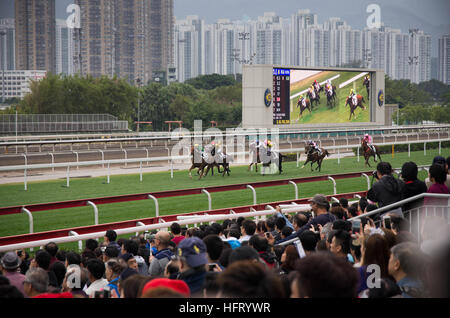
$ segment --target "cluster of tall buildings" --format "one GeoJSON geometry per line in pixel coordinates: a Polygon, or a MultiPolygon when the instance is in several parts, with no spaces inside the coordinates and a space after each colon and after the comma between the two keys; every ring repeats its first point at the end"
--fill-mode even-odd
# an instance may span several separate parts
{"type": "Polygon", "coordinates": [[[409,79],[415,83],[431,80],[431,36],[419,30],[410,30],[407,34],[400,30],[382,26],[378,28],[360,30],[352,29],[346,22],[339,18],[331,18],[322,24],[318,24],[318,16],[307,10],[300,10],[289,18],[282,18],[273,13],[267,13],[255,20],[232,22],[228,20],[220,20],[213,24],[206,24],[196,16],[189,16],[185,19],[176,21],[175,30],[175,58],[178,71],[178,79],[182,81],[199,75],[212,73],[227,74],[240,73],[243,63],[285,65],[315,67],[340,67],[360,63],[362,67],[382,69],[393,79],[409,79]]]}
{"type": "MultiPolygon", "coordinates": [[[[57,73],[99,76],[104,75],[121,77],[134,84],[145,84],[152,80],[184,81],[197,76],[216,73],[224,75],[242,73],[242,64],[270,64],[306,67],[343,67],[352,65],[383,70],[391,79],[408,79],[416,83],[431,80],[431,55],[432,37],[417,29],[406,32],[383,26],[378,28],[359,30],[352,28],[340,18],[331,18],[322,24],[318,24],[318,16],[307,10],[300,10],[287,19],[270,12],[255,20],[237,21],[222,19],[212,24],[207,24],[197,16],[189,16],[184,19],[174,20],[174,0],[73,0],[80,9],[80,24],[78,29],[68,24],[66,20],[55,19],[55,0],[15,0],[15,19],[0,19],[0,59],[2,68],[9,71],[20,70],[36,70],[57,73]]],[[[439,80],[450,85],[450,35],[439,39],[439,80]]]]}

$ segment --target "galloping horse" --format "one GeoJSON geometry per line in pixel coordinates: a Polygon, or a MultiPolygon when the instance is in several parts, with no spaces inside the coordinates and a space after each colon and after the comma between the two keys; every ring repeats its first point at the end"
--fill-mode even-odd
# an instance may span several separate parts
{"type": "Polygon", "coordinates": [[[311,103],[309,99],[305,99],[305,102],[306,106],[303,106],[303,103],[299,100],[297,104],[297,108],[301,107],[300,108],[300,113],[299,117],[301,117],[303,112],[307,109],[308,109],[311,114],[311,103]]]}
{"type": "Polygon", "coordinates": [[[377,155],[381,162],[382,161],[378,147],[376,145],[372,145],[375,149],[375,153],[374,150],[370,147],[368,146],[366,141],[364,140],[362,140],[362,147],[365,160],[365,166],[369,165],[368,166],[370,167],[369,161],[370,157],[374,157],[374,161],[377,162],[376,157],[377,155]]]}
{"type": "Polygon", "coordinates": [[[347,97],[345,106],[349,105],[350,107],[350,115],[349,120],[351,120],[352,116],[356,117],[355,113],[354,113],[357,107],[361,107],[364,111],[366,108],[363,104],[364,101],[365,103],[364,97],[360,95],[357,95],[357,103],[355,106],[351,97],[347,97]]]}
{"type": "Polygon", "coordinates": [[[249,144],[249,155],[251,158],[251,162],[248,168],[248,170],[249,172],[253,164],[255,164],[256,168],[256,172],[258,172],[258,163],[261,163],[259,151],[258,152],[259,148],[257,146],[256,141],[253,142],[249,144]]]}
{"type": "Polygon", "coordinates": [[[329,107],[335,105],[337,95],[336,86],[334,86],[333,84],[332,89],[325,89],[325,93],[327,98],[327,106],[329,107]]]}
{"type": "MultiPolygon", "coordinates": [[[[277,151],[270,151],[270,156],[267,155],[267,148],[262,146],[258,148],[255,142],[254,142],[249,145],[250,155],[252,157],[252,161],[247,169],[250,171],[252,165],[255,164],[256,168],[256,172],[258,172],[258,163],[262,163],[264,168],[270,167],[271,163],[277,163],[278,169],[280,175],[282,172],[282,161],[285,156],[277,151]]],[[[263,171],[263,175],[265,175],[265,168],[263,171]]]]}
{"type": "Polygon", "coordinates": [[[232,157],[227,155],[225,152],[221,152],[217,151],[214,156],[214,162],[210,164],[207,164],[207,168],[205,173],[202,175],[206,176],[211,168],[212,174],[213,172],[214,167],[217,167],[219,173],[222,173],[222,177],[223,175],[224,177],[225,173],[229,176],[231,171],[229,167],[229,163],[233,161],[232,157]],[[224,168],[223,172],[219,171],[221,166],[224,168]]]}
{"type": "Polygon", "coordinates": [[[203,170],[206,165],[207,167],[207,164],[202,155],[201,151],[200,151],[196,148],[193,147],[195,146],[191,146],[191,162],[192,164],[189,170],[189,175],[191,179],[192,177],[191,170],[195,169],[193,168],[198,168],[197,174],[199,174],[201,170],[203,175],[203,170]]]}
{"type": "Polygon", "coordinates": [[[316,93],[315,88],[313,93],[311,90],[308,90],[307,95],[309,99],[311,102],[311,109],[313,108],[314,104],[315,101],[317,105],[318,104],[320,103],[320,97],[318,93],[316,93]]]}
{"type": "Polygon", "coordinates": [[[321,152],[322,152],[320,156],[317,151],[311,152],[312,148],[312,146],[306,143],[305,148],[305,154],[307,154],[307,159],[306,161],[302,167],[302,169],[305,167],[308,162],[311,162],[311,171],[313,171],[312,167],[314,163],[317,163],[318,165],[316,169],[317,170],[321,171],[321,166],[322,162],[326,156],[330,156],[329,155],[328,151],[323,148],[320,148],[321,152]]]}

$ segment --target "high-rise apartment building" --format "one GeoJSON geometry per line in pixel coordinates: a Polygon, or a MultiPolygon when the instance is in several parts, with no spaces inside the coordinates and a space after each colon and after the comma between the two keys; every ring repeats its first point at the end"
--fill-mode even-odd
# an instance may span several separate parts
{"type": "Polygon", "coordinates": [[[79,5],[81,9],[81,28],[74,31],[76,72],[98,76],[104,75],[111,76],[116,75],[132,83],[139,81],[144,84],[151,80],[153,72],[167,71],[167,67],[174,63],[173,54],[173,39],[174,31],[173,0],[75,0],[75,4],[79,5]]]}
{"type": "Polygon", "coordinates": [[[15,24],[14,19],[6,18],[8,19],[0,19],[0,32],[4,32],[4,35],[0,37],[0,68],[4,67],[5,70],[15,70],[15,24]]]}
{"type": "Polygon", "coordinates": [[[74,36],[72,28],[68,28],[65,20],[56,19],[56,73],[61,74],[72,75],[74,72],[73,66],[74,49],[74,36]]]}
{"type": "Polygon", "coordinates": [[[16,38],[15,43],[16,69],[21,70],[43,70],[54,73],[56,70],[56,39],[55,0],[15,0],[15,34],[16,38]]]}
{"type": "Polygon", "coordinates": [[[445,35],[439,39],[438,66],[438,72],[439,72],[438,76],[439,80],[446,84],[450,84],[450,33],[449,35],[445,35]]]}

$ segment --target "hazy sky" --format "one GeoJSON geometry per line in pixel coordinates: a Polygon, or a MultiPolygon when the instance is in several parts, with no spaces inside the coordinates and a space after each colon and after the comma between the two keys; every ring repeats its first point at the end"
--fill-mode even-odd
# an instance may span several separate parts
{"type": "MultiPolygon", "coordinates": [[[[381,9],[381,19],[385,25],[400,29],[407,33],[409,28],[418,28],[433,36],[433,56],[437,56],[437,37],[450,32],[450,0],[357,0],[319,0],[313,1],[291,0],[174,0],[175,15],[179,20],[189,15],[197,15],[207,23],[213,23],[220,18],[228,18],[232,20],[238,20],[253,19],[261,16],[266,12],[274,12],[282,17],[289,17],[300,9],[309,9],[318,16],[319,24],[331,17],[341,17],[351,26],[356,29],[363,29],[366,25],[366,21],[369,14],[365,11],[369,4],[378,4],[381,9]]],[[[14,17],[14,0],[0,0],[0,17],[14,17]]],[[[73,0],[56,0],[56,6],[57,18],[65,19],[68,15],[65,11],[68,4],[73,3],[73,0]]]]}

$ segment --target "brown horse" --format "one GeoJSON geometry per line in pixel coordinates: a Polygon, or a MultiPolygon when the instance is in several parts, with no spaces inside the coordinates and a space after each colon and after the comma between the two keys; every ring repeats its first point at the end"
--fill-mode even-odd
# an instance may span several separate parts
{"type": "Polygon", "coordinates": [[[231,171],[229,167],[230,161],[231,163],[234,159],[230,156],[229,156],[224,152],[219,152],[217,151],[214,156],[214,162],[210,164],[207,164],[207,168],[205,173],[203,175],[203,171],[202,170],[202,175],[206,176],[211,168],[212,174],[213,172],[214,167],[217,167],[219,173],[222,173],[222,176],[225,176],[225,172],[229,177],[231,171]],[[224,168],[223,172],[219,170],[221,166],[224,168]]]}
{"type": "Polygon", "coordinates": [[[353,100],[350,96],[348,97],[347,97],[345,106],[349,105],[350,107],[350,115],[349,120],[351,120],[352,116],[352,114],[355,118],[356,116],[354,112],[359,107],[364,110],[367,108],[362,104],[365,103],[364,97],[360,95],[357,95],[357,103],[358,104],[354,105],[353,100]]]}
{"type": "Polygon", "coordinates": [[[363,138],[362,143],[363,154],[365,159],[365,166],[367,166],[371,167],[369,163],[369,159],[372,157],[374,157],[374,161],[377,162],[376,157],[377,155],[380,160],[380,162],[382,161],[378,147],[375,145],[372,146],[375,148],[375,153],[374,150],[370,147],[369,147],[367,143],[363,138]]]}
{"type": "Polygon", "coordinates": [[[315,169],[321,171],[321,166],[322,162],[326,156],[330,156],[329,155],[328,151],[323,148],[320,148],[321,152],[320,156],[318,151],[312,151],[312,146],[306,143],[305,148],[305,154],[307,154],[307,159],[303,166],[302,165],[302,169],[305,167],[308,162],[311,162],[311,171],[313,171],[313,167],[312,167],[315,162],[319,165],[315,169]]]}
{"type": "Polygon", "coordinates": [[[311,114],[311,103],[309,99],[305,99],[305,102],[306,106],[303,106],[303,103],[302,103],[299,98],[297,105],[297,108],[300,108],[300,113],[299,118],[301,117],[303,112],[307,109],[308,109],[311,114]]]}
{"type": "Polygon", "coordinates": [[[317,105],[320,103],[320,97],[318,93],[317,94],[314,88],[314,94],[309,90],[308,89],[307,95],[309,99],[311,102],[311,109],[313,108],[314,104],[315,101],[317,105]]]}
{"type": "Polygon", "coordinates": [[[191,179],[192,177],[191,170],[198,168],[197,174],[199,174],[201,170],[202,171],[202,175],[200,175],[200,179],[202,177],[204,168],[208,165],[204,159],[202,155],[201,151],[191,146],[191,162],[192,164],[189,170],[189,175],[191,179]]]}

